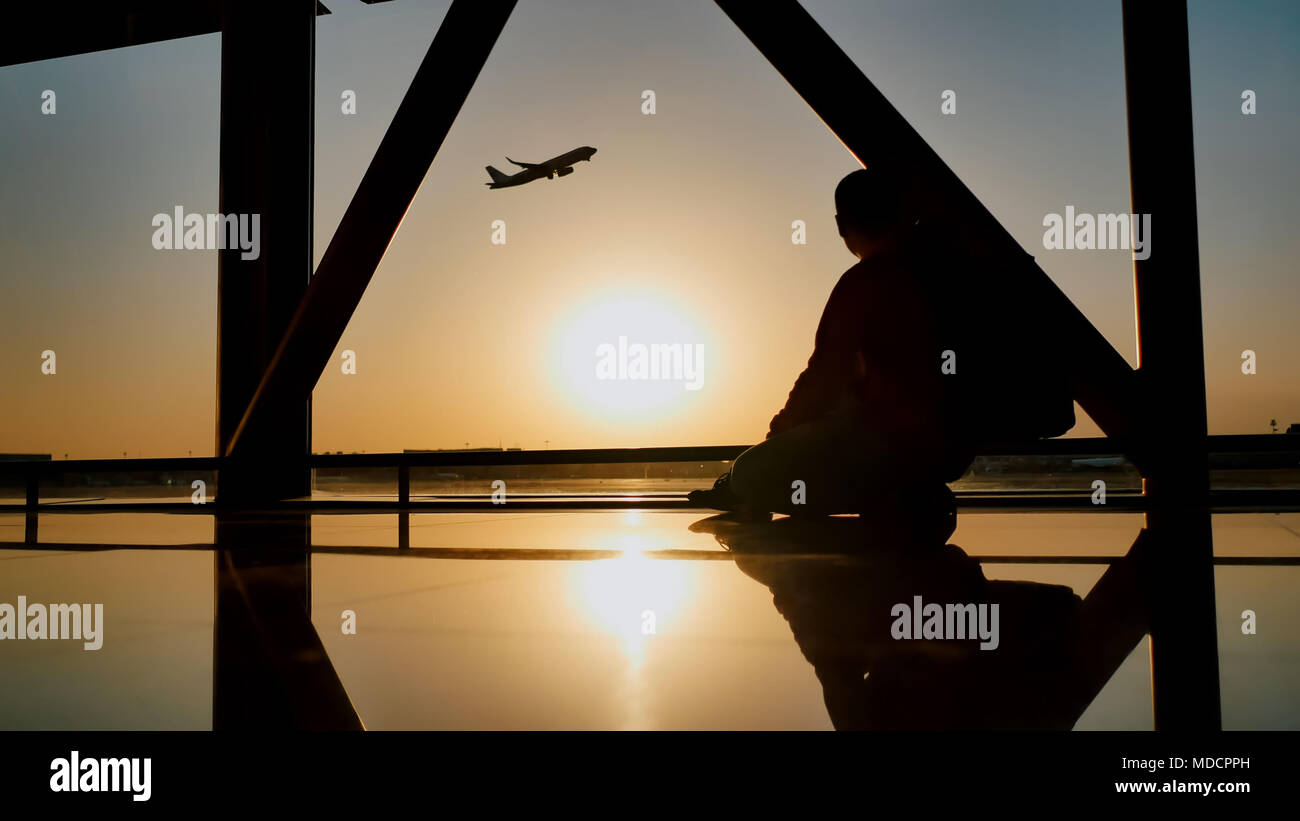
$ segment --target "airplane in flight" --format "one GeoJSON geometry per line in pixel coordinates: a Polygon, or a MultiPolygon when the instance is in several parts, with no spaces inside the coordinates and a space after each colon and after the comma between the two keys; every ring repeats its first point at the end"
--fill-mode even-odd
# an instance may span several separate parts
{"type": "Polygon", "coordinates": [[[538,164],[515,161],[507,157],[508,161],[524,169],[512,175],[508,175],[491,166],[487,166],[486,170],[491,178],[490,182],[486,183],[490,189],[518,186],[544,177],[550,179],[556,176],[564,177],[574,171],[573,165],[580,161],[590,161],[597,149],[589,146],[583,146],[538,164]]]}

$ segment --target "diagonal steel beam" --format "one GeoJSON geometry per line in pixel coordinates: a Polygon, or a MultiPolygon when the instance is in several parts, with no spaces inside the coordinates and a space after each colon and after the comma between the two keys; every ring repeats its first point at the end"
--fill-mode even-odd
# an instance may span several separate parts
{"type": "Polygon", "coordinates": [[[1055,346],[1071,375],[1075,398],[1107,435],[1132,443],[1140,432],[1140,398],[1136,373],[894,107],[796,0],[754,3],[743,0],[715,0],[721,8],[860,162],[892,165],[912,175],[924,194],[925,215],[950,230],[959,248],[976,258],[993,262],[1005,276],[1004,286],[1026,310],[1044,314],[1047,337],[1038,344],[1055,346]]]}
{"type": "Polygon", "coordinates": [[[306,292],[223,455],[254,457],[259,429],[284,405],[305,400],[324,370],[366,288],[515,5],[515,0],[454,0],[341,221],[306,292]]]}

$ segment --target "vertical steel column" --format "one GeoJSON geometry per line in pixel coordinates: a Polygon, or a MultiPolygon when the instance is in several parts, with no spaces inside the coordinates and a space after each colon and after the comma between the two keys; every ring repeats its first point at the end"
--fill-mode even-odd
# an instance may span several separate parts
{"type": "MultiPolygon", "coordinates": [[[[217,453],[222,455],[309,284],[312,259],[312,220],[315,0],[224,0],[222,7],[221,172],[220,212],[224,214],[259,215],[258,256],[243,260],[243,248],[229,248],[219,253],[217,453]]],[[[295,511],[267,516],[235,509],[309,492],[310,402],[306,395],[286,399],[267,409],[266,423],[238,458],[225,460],[218,474],[215,560],[213,723],[214,729],[361,729],[361,724],[310,620],[310,514],[295,511]]]]}
{"type": "Polygon", "coordinates": [[[1148,3],[1124,0],[1123,19],[1132,209],[1136,215],[1151,214],[1147,260],[1134,259],[1139,351],[1139,374],[1146,400],[1145,435],[1151,454],[1143,475],[1148,501],[1147,526],[1154,543],[1145,573],[1151,608],[1152,684],[1156,729],[1220,729],[1221,723],[1212,537],[1208,500],[1207,422],[1186,2],[1148,3]]]}
{"type": "MultiPolygon", "coordinates": [[[[216,453],[222,456],[308,286],[312,269],[312,218],[314,129],[314,43],[316,0],[279,0],[273,4],[248,0],[224,0],[222,8],[222,59],[219,212],[231,215],[259,215],[258,257],[244,260],[241,247],[223,249],[218,256],[218,368],[216,453]]],[[[223,466],[218,475],[218,503],[241,504],[307,494],[310,477],[303,461],[310,450],[310,396],[289,396],[268,411],[267,422],[239,458],[223,466]]]]}
{"type": "Polygon", "coordinates": [[[452,3],[347,208],[311,282],[284,334],[273,342],[274,355],[241,414],[228,421],[237,423],[219,454],[244,457],[268,440],[267,430],[283,407],[294,407],[310,395],[399,226],[514,7],[514,0],[458,0],[452,3]]]}

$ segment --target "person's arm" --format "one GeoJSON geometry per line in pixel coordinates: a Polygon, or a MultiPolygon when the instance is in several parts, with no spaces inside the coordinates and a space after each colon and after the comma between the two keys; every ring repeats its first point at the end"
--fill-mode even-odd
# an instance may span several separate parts
{"type": "Polygon", "coordinates": [[[856,346],[852,342],[852,330],[848,317],[852,316],[853,295],[843,281],[832,292],[818,326],[813,352],[807,366],[797,379],[784,406],[772,419],[769,426],[768,438],[829,412],[847,389],[853,376],[856,346]]]}
{"type": "Polygon", "coordinates": [[[824,344],[816,344],[807,366],[797,379],[784,406],[771,420],[767,437],[770,438],[793,427],[816,418],[830,410],[845,387],[831,360],[824,344]]]}

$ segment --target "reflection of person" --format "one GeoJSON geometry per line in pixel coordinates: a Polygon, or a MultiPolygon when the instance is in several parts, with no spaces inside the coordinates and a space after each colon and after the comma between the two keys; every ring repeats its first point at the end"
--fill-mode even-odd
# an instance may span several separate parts
{"type": "Polygon", "coordinates": [[[1087,704],[1082,663],[1081,600],[1067,587],[1018,581],[988,581],[978,562],[957,547],[924,535],[925,528],[883,527],[867,518],[784,519],[764,524],[744,523],[721,516],[695,523],[691,529],[710,532],[734,554],[738,568],[772,590],[774,605],[790,625],[794,639],[822,685],[826,706],[835,728],[891,730],[1070,729],[1087,704]],[[917,595],[927,602],[999,604],[999,633],[996,649],[981,650],[978,640],[900,640],[893,637],[894,605],[912,602],[917,595]]]}
{"type": "Polygon", "coordinates": [[[934,275],[902,182],[883,170],[858,170],[845,177],[835,190],[836,220],[847,248],[861,260],[846,272],[832,290],[817,329],[813,353],[783,407],[771,421],[766,440],[744,452],[712,490],[692,493],[691,501],[724,510],[820,514],[862,512],[870,499],[880,499],[886,490],[898,490],[906,499],[930,496],[948,500],[946,482],[958,479],[973,459],[973,450],[952,434],[944,419],[938,313],[932,303],[934,275]]]}

